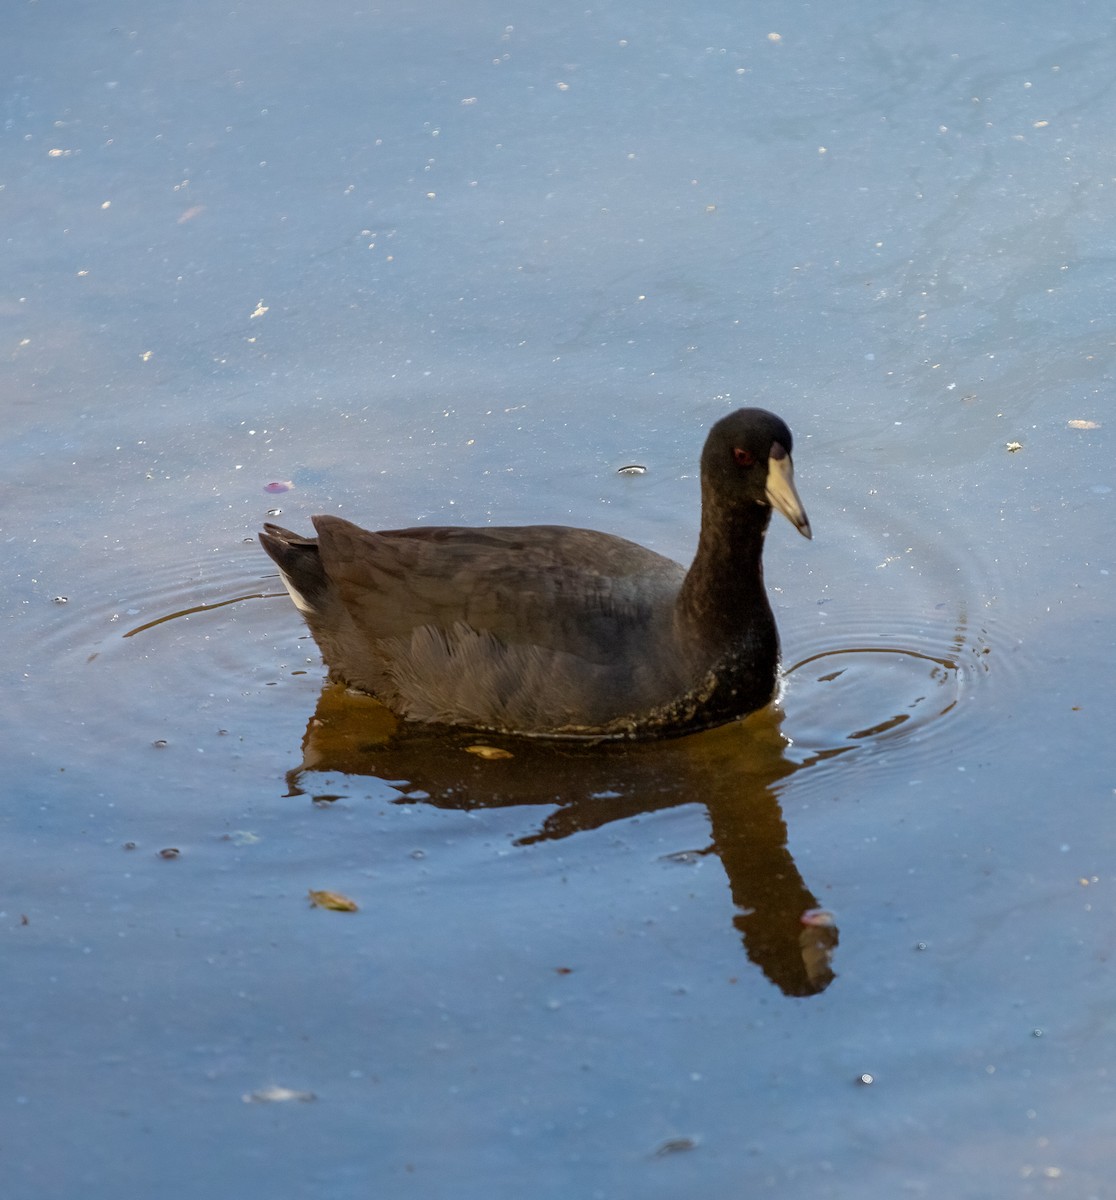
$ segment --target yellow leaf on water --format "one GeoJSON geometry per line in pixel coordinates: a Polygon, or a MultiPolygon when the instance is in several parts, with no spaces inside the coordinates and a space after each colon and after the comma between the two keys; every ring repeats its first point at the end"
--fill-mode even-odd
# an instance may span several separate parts
{"type": "Polygon", "coordinates": [[[471,753],[488,760],[509,759],[515,756],[509,751],[497,747],[486,745],[474,745],[466,748],[467,752],[471,753]]]}
{"type": "Polygon", "coordinates": [[[1100,428],[1100,423],[1089,420],[1077,419],[1067,421],[1068,427],[1081,430],[1092,430],[1100,428]]]}
{"type": "Polygon", "coordinates": [[[354,901],[342,894],[334,891],[309,889],[308,895],[311,905],[333,911],[346,912],[359,912],[358,906],[354,901]]]}

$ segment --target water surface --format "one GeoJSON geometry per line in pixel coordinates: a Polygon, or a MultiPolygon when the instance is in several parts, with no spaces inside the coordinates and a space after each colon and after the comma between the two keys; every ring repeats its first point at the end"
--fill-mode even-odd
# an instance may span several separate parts
{"type": "Polygon", "coordinates": [[[1102,1197],[1110,1185],[1113,1093],[1112,572],[1112,19],[1102,6],[937,5],[932,14],[863,1],[850,7],[611,6],[562,14],[532,3],[359,10],[333,3],[157,12],[142,4],[20,6],[3,39],[2,509],[8,642],[3,884],[5,1196],[421,1197],[1102,1197]],[[394,731],[368,703],[337,695],[253,535],[269,514],[297,529],[322,510],[371,524],[566,522],[614,531],[686,561],[697,533],[697,455],[708,423],[744,402],[775,408],[796,431],[796,472],[816,540],[773,524],[766,561],[788,672],[779,705],[728,728],[674,742],[597,752],[394,731]],[[358,902],[352,915],[310,907],[308,890],[332,889],[358,902]]]}

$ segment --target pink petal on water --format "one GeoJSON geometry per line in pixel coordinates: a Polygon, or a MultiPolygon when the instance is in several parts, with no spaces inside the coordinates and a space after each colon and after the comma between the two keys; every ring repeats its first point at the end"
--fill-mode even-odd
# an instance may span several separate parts
{"type": "Polygon", "coordinates": [[[271,481],[265,485],[263,490],[267,493],[272,494],[276,494],[286,492],[291,490],[295,487],[292,481],[271,481]]]}

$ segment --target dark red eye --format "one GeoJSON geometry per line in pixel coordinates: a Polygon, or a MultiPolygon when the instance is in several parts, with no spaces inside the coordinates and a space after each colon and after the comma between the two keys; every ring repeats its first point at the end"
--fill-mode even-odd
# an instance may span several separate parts
{"type": "Polygon", "coordinates": [[[755,464],[755,459],[753,453],[748,449],[736,448],[733,453],[734,459],[737,464],[742,467],[749,467],[755,464]]]}

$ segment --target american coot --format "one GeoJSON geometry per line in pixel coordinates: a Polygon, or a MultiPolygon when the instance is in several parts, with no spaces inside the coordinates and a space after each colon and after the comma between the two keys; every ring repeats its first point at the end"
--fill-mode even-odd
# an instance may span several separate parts
{"type": "Polygon", "coordinates": [[[316,540],[268,523],[260,537],[336,680],[375,696],[398,715],[415,721],[554,738],[641,738],[686,733],[726,722],[767,705],[776,687],[779,638],[762,579],[762,548],[772,508],[780,510],[807,539],[812,533],[793,482],[791,431],[781,419],[761,409],[745,408],[718,420],[708,434],[701,460],[702,510],[698,549],[690,569],[627,540],[601,532],[557,526],[487,527],[430,527],[372,532],[333,516],[315,516],[316,540]]]}

